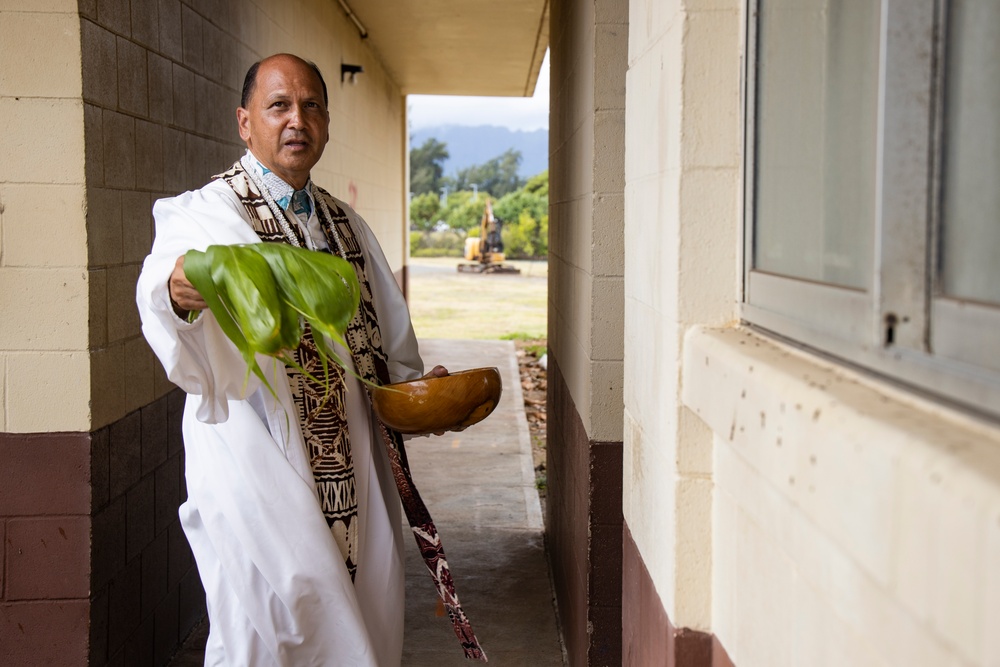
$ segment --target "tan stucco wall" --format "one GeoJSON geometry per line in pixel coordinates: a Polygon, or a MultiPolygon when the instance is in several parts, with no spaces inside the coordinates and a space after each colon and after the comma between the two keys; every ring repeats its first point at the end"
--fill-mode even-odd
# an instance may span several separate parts
{"type": "Polygon", "coordinates": [[[15,432],[94,430],[162,396],[171,388],[140,334],[133,292],[140,265],[152,242],[151,206],[154,200],[202,185],[243,151],[234,122],[243,76],[250,62],[273,52],[291,51],[318,62],[330,90],[331,140],[314,180],[357,208],[373,227],[394,270],[402,268],[407,250],[403,231],[405,126],[403,96],[337,4],[316,0],[299,4],[293,13],[280,0],[189,5],[179,0],[137,1],[121,4],[82,2],[5,3],[0,11],[0,54],[7,65],[0,72],[0,243],[0,372],[0,430],[15,432]],[[340,85],[340,62],[359,64],[366,70],[355,85],[340,85]]]}
{"type": "Polygon", "coordinates": [[[79,22],[75,1],[20,2],[11,0],[0,5],[0,150],[0,379],[0,432],[73,431],[88,422],[89,366],[87,323],[88,286],[85,219],[84,118],[81,91],[79,22]]]}
{"type": "Polygon", "coordinates": [[[554,4],[551,26],[552,61],[550,135],[550,215],[549,346],[552,350],[591,440],[617,441],[621,439],[622,377],[622,245],[624,89],[621,77],[627,45],[628,19],[624,4],[602,0],[595,2],[554,4]]]}
{"type": "Polygon", "coordinates": [[[631,4],[626,136],[626,294],[624,515],[660,598],[674,625],[713,632],[735,665],[757,667],[813,665],[994,665],[1000,661],[1000,641],[993,630],[1000,622],[1000,429],[737,326],[742,238],[740,71],[744,29],[743,2],[723,0],[666,3],[634,0],[631,4]]]}

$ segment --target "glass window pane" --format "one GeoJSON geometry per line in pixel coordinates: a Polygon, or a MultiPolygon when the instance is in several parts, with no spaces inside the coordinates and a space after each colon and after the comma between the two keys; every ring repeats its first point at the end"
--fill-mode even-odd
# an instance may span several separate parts
{"type": "Polygon", "coordinates": [[[754,268],[768,272],[863,289],[871,284],[874,229],[879,43],[879,3],[868,0],[759,0],[757,58],[754,268]]]}
{"type": "Polygon", "coordinates": [[[945,95],[943,190],[941,245],[941,266],[942,288],[950,296],[1000,305],[1000,4],[994,0],[952,0],[949,8],[945,95]]]}

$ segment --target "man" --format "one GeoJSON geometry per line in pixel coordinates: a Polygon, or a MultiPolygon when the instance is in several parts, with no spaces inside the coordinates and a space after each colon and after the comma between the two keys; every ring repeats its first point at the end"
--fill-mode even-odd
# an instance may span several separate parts
{"type": "MultiPolygon", "coordinates": [[[[247,385],[245,361],[223,333],[183,270],[184,252],[217,244],[284,242],[339,255],[353,265],[362,286],[362,303],[346,335],[350,348],[338,351],[363,379],[381,384],[420,377],[423,367],[405,303],[372,231],[353,210],[311,183],[310,174],[330,138],[326,86],[317,67],[286,53],[259,61],[248,70],[237,120],[248,153],[230,169],[201,189],[155,203],[156,239],[138,281],[137,296],[145,336],[169,375],[188,395],[183,419],[188,497],[179,512],[207,593],[210,626],[205,665],[398,665],[402,654],[403,561],[399,498],[468,657],[485,658],[459,605],[436,530],[412,484],[399,436],[374,419],[365,387],[349,373],[336,370],[332,399],[309,376],[261,357],[273,394],[253,376],[247,385]]],[[[295,355],[305,370],[317,369],[315,345],[308,331],[295,355]]],[[[438,366],[431,374],[448,374],[438,366]]]]}

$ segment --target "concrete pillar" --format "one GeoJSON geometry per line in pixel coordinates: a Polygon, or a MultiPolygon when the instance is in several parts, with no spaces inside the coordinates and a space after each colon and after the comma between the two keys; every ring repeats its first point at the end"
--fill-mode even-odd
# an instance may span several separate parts
{"type": "Polygon", "coordinates": [[[621,655],[621,525],[623,304],[624,82],[629,28],[626,5],[610,0],[592,0],[584,2],[555,1],[551,8],[550,227],[549,349],[550,367],[547,527],[563,630],[572,665],[620,665],[621,655]]]}

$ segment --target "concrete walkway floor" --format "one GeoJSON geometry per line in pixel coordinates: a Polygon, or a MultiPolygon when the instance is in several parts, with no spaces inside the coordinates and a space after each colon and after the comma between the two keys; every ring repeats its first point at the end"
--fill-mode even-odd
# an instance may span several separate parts
{"type": "MultiPolygon", "coordinates": [[[[454,371],[494,365],[501,371],[504,389],[500,404],[486,420],[462,432],[409,441],[407,450],[414,479],[441,535],[460,599],[491,664],[517,666],[560,666],[564,664],[544,550],[542,517],[535,483],[528,428],[524,410],[518,367],[513,343],[505,341],[429,340],[421,342],[421,351],[427,370],[439,363],[454,371]]],[[[446,616],[436,617],[437,604],[433,584],[415,548],[407,551],[405,631],[403,661],[405,667],[433,667],[472,664],[465,660],[446,616]]]]}
{"type": "MultiPolygon", "coordinates": [[[[407,451],[413,477],[439,531],[456,584],[457,594],[492,665],[519,667],[554,667],[566,665],[557,624],[551,584],[545,557],[541,511],[535,486],[528,428],[524,412],[519,373],[513,343],[504,341],[421,340],[421,352],[428,370],[438,363],[454,371],[496,365],[502,376],[504,389],[501,402],[491,416],[466,431],[408,441],[407,451]]],[[[406,526],[403,533],[407,540],[405,633],[403,667],[442,667],[475,664],[465,659],[446,615],[440,615],[436,592],[406,526]]],[[[170,666],[177,667],[202,664],[205,633],[203,627],[197,630],[170,666]]]]}

